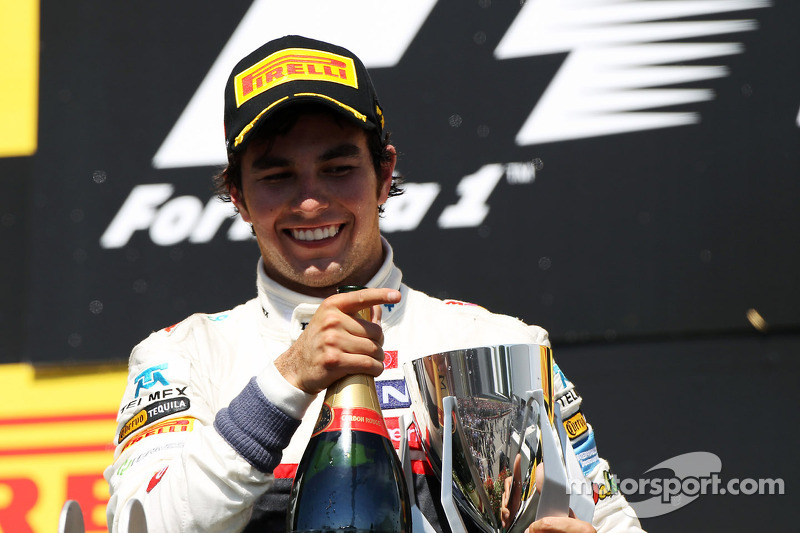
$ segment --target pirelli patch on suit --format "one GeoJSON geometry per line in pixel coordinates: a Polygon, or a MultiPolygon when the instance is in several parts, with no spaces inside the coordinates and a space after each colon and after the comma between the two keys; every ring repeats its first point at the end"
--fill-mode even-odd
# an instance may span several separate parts
{"type": "Polygon", "coordinates": [[[190,406],[190,400],[187,398],[179,398],[175,399],[167,399],[155,402],[145,407],[130,418],[121,429],[118,438],[118,444],[138,430],[169,415],[188,410],[190,406]]]}
{"type": "Polygon", "coordinates": [[[582,412],[580,410],[571,416],[563,421],[563,424],[567,434],[570,439],[575,439],[588,431],[588,425],[582,412]]]}
{"type": "Polygon", "coordinates": [[[145,438],[155,435],[168,434],[174,434],[193,431],[193,426],[196,419],[193,417],[185,417],[181,418],[176,418],[160,422],[145,430],[139,433],[132,438],[123,446],[122,451],[124,451],[129,447],[145,438]]]}

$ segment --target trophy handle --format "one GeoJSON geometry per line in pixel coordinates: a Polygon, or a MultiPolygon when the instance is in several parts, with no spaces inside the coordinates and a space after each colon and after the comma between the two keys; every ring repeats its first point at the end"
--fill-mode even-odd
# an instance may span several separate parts
{"type": "Polygon", "coordinates": [[[59,522],[58,533],[85,533],[84,521],[81,509],[79,503],[75,500],[67,500],[64,504],[60,513],[59,522]]]}
{"type": "Polygon", "coordinates": [[[453,413],[455,405],[455,397],[448,396],[442,399],[444,414],[443,449],[442,466],[441,502],[452,533],[466,533],[466,527],[456,505],[453,495],[453,476],[452,472],[453,450],[453,413]]]}
{"type": "Polygon", "coordinates": [[[569,494],[567,488],[567,474],[565,465],[561,460],[559,445],[556,441],[556,435],[552,427],[545,407],[543,391],[540,389],[526,392],[526,396],[538,405],[542,445],[542,458],[544,465],[544,482],[540,494],[540,499],[536,514],[537,520],[546,516],[568,516],[569,510],[569,494]]]}
{"type": "Polygon", "coordinates": [[[591,523],[595,507],[592,497],[592,487],[584,475],[574,450],[568,439],[563,425],[560,404],[554,403],[554,410],[555,424],[558,432],[570,485],[569,489],[570,495],[569,506],[577,519],[591,523]]]}
{"type": "Polygon", "coordinates": [[[413,414],[407,413],[400,418],[401,425],[400,460],[406,483],[408,490],[411,507],[412,529],[414,533],[436,533],[434,528],[421,512],[417,504],[410,457],[409,440],[408,435],[411,430],[411,426],[414,422],[413,414]]]}
{"type": "Polygon", "coordinates": [[[135,498],[133,498],[127,502],[123,508],[122,515],[119,525],[119,529],[120,533],[148,533],[145,514],[141,501],[135,498]]]}

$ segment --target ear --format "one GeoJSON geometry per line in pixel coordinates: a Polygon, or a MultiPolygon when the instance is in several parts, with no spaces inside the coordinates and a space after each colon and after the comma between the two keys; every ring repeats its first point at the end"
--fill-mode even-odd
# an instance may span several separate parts
{"type": "Polygon", "coordinates": [[[397,158],[395,146],[387,144],[386,149],[391,155],[390,160],[382,164],[381,165],[381,171],[378,204],[383,205],[388,199],[392,182],[392,178],[396,163],[397,158]]]}
{"type": "Polygon", "coordinates": [[[251,218],[244,199],[243,193],[235,186],[231,185],[229,189],[230,198],[233,204],[236,208],[245,222],[251,224],[252,222],[251,218]]]}

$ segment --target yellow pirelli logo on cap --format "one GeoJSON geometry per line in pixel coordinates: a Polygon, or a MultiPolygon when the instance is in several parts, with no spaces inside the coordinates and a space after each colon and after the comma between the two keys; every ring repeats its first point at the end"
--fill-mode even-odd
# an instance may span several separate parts
{"type": "Polygon", "coordinates": [[[254,97],[277,85],[288,82],[301,80],[326,81],[358,88],[354,62],[351,58],[323,51],[299,48],[291,48],[274,53],[235,76],[234,81],[237,107],[254,97]]]}

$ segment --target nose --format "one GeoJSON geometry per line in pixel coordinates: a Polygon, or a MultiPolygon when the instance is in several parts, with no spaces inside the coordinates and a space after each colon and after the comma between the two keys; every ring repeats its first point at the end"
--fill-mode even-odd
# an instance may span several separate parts
{"type": "Polygon", "coordinates": [[[300,175],[297,180],[297,188],[295,197],[293,203],[293,207],[296,212],[306,215],[313,215],[325,209],[329,206],[329,201],[327,192],[325,186],[320,179],[312,175],[300,175]]]}

